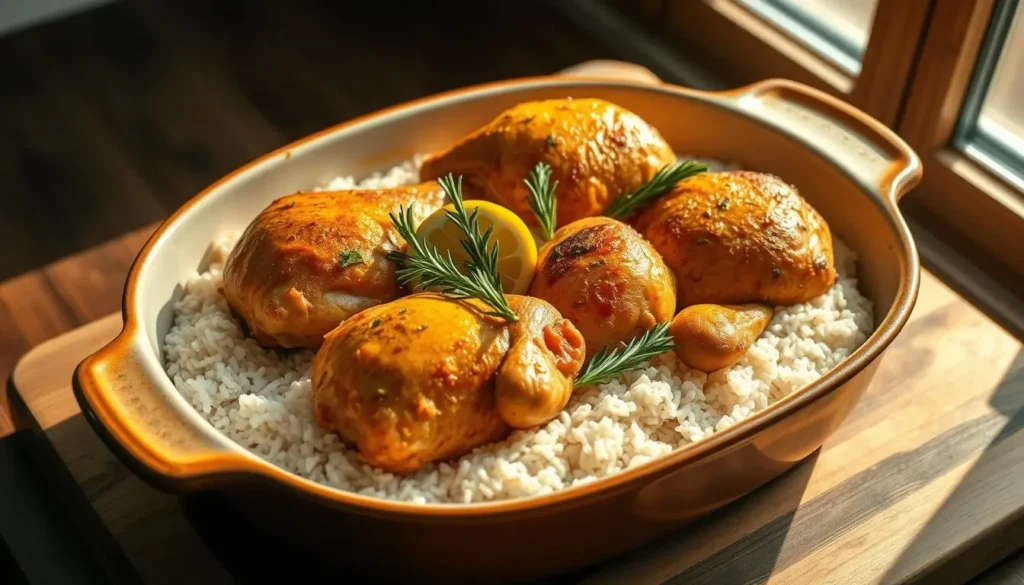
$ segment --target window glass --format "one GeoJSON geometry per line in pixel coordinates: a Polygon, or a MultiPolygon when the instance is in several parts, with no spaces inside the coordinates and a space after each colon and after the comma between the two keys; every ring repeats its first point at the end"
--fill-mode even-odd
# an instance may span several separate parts
{"type": "Polygon", "coordinates": [[[741,0],[745,6],[763,18],[784,29],[794,37],[819,53],[850,74],[859,74],[861,62],[868,40],[878,0],[741,0]]]}
{"type": "Polygon", "coordinates": [[[1017,186],[1024,186],[1024,90],[1024,28],[1021,24],[1020,10],[1017,2],[1003,0],[995,10],[991,19],[986,44],[981,53],[970,92],[965,104],[958,137],[960,146],[971,156],[1017,186]]]}

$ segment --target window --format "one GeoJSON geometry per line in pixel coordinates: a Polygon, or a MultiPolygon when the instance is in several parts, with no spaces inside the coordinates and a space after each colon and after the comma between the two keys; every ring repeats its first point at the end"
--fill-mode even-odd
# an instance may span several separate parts
{"type": "MultiPolygon", "coordinates": [[[[721,75],[721,86],[736,87],[772,77],[786,78],[818,88],[851,104],[896,130],[922,158],[924,179],[899,205],[918,233],[941,241],[956,254],[920,248],[927,265],[994,312],[1003,312],[996,304],[1020,306],[1024,298],[1024,78],[1024,11],[1021,0],[643,0],[649,24],[686,59],[699,58],[699,65],[721,75]],[[981,299],[969,290],[996,290],[1011,303],[981,299]]],[[[624,6],[636,1],[610,0],[624,6]]]]}
{"type": "Polygon", "coordinates": [[[920,43],[934,0],[664,0],[660,9],[671,34],[686,54],[698,55],[717,71],[724,71],[732,84],[747,84],[769,77],[787,78],[822,89],[856,106],[886,124],[894,125],[901,110],[912,74],[920,43]]]}
{"type": "Polygon", "coordinates": [[[1019,189],[1024,190],[1024,102],[1021,98],[1024,94],[1024,30],[1017,1],[1002,1],[995,10],[969,93],[965,102],[956,139],[957,146],[973,159],[1019,189]]]}
{"type": "Polygon", "coordinates": [[[1018,0],[934,0],[934,9],[921,43],[920,54],[897,131],[921,157],[925,168],[923,182],[900,204],[906,214],[959,251],[966,260],[1016,298],[1017,305],[1024,297],[1024,245],[1020,244],[1024,228],[1024,187],[1021,143],[1024,112],[1016,90],[1024,80],[1024,64],[1020,57],[1024,41],[1018,0]]]}
{"type": "Polygon", "coordinates": [[[859,74],[864,53],[866,49],[877,0],[807,0],[798,2],[794,0],[743,0],[743,4],[752,11],[789,33],[802,43],[821,54],[849,75],[859,74]]]}

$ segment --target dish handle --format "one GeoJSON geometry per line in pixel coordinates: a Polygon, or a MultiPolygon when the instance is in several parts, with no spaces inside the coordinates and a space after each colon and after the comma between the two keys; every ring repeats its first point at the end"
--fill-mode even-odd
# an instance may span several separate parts
{"type": "Polygon", "coordinates": [[[784,132],[839,163],[848,173],[863,185],[887,199],[893,206],[921,181],[922,167],[919,157],[899,136],[880,122],[852,106],[824,92],[802,84],[782,79],[769,79],[734,90],[718,93],[719,99],[729,103],[735,108],[784,132]]]}
{"type": "Polygon", "coordinates": [[[171,394],[155,386],[153,380],[161,379],[150,371],[161,366],[148,360],[142,335],[129,326],[113,341],[81,362],[76,369],[72,382],[75,397],[87,421],[104,442],[126,465],[155,486],[166,491],[181,493],[205,489],[218,485],[227,476],[258,471],[261,465],[246,454],[230,447],[213,436],[213,430],[189,420],[190,416],[199,417],[191,408],[174,407],[171,394]]]}
{"type": "MultiPolygon", "coordinates": [[[[782,79],[768,79],[737,89],[713,94],[717,99],[788,134],[840,163],[850,175],[885,198],[895,206],[901,198],[918,184],[922,176],[922,165],[916,153],[894,132],[858,109],[826,93],[799,83],[782,79]]],[[[655,74],[641,65],[615,60],[591,60],[560,70],[558,75],[613,79],[630,82],[657,85],[664,82],[655,74]]]]}

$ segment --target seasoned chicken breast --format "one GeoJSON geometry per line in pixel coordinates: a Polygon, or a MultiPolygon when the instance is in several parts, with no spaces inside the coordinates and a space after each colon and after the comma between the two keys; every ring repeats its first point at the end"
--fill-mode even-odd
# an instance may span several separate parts
{"type": "Polygon", "coordinates": [[[515,427],[527,427],[551,420],[565,405],[571,395],[573,378],[581,367],[585,351],[581,335],[548,304],[533,298],[509,295],[507,299],[520,320],[512,323],[484,314],[490,308],[476,300],[458,300],[431,293],[420,293],[362,311],[330,332],[313,362],[314,412],[319,425],[336,431],[347,444],[355,446],[366,463],[397,473],[409,473],[430,462],[458,457],[481,445],[503,438],[515,427]]]}
{"type": "Polygon", "coordinates": [[[649,180],[661,167],[676,162],[675,154],[656,129],[635,114],[609,102],[597,99],[553,99],[521,103],[506,111],[447,150],[428,157],[421,166],[421,177],[425,180],[451,174],[464,177],[467,198],[488,199],[511,209],[530,226],[538,225],[528,203],[529,192],[524,181],[538,162],[546,162],[552,168],[552,180],[557,180],[557,226],[601,213],[612,199],[622,193],[634,190],[649,180]]]}
{"type": "Polygon", "coordinates": [[[299,193],[280,198],[263,210],[246,229],[227,259],[223,275],[223,293],[232,311],[243,320],[252,336],[264,346],[319,348],[325,334],[351,315],[368,307],[398,298],[403,292],[396,275],[396,264],[386,256],[390,251],[403,251],[407,245],[392,227],[388,213],[400,207],[412,205],[420,221],[443,204],[445,196],[439,185],[432,183],[389,189],[299,193]]]}
{"type": "Polygon", "coordinates": [[[660,323],[672,319],[676,304],[676,279],[658,253],[637,231],[625,223],[606,217],[594,217],[576,221],[559,229],[552,240],[540,249],[538,267],[529,294],[549,302],[583,334],[589,358],[605,346],[627,341],[660,323]]]}
{"type": "Polygon", "coordinates": [[[700,303],[789,305],[807,301],[824,293],[833,285],[836,276],[831,233],[825,220],[804,200],[795,187],[770,174],[740,171],[700,174],[682,181],[670,192],[643,211],[633,224],[662,256],[677,278],[678,304],[681,308],[700,303]]]}

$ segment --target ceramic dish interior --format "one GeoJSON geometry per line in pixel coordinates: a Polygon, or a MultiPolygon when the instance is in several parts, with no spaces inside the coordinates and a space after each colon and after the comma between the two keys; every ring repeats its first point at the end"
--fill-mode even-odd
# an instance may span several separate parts
{"type": "Polygon", "coordinates": [[[788,81],[770,81],[728,92],[708,93],[670,86],[587,78],[545,77],[495,83],[425,98],[330,128],[254,161],[203,191],[167,220],[144,247],[130,273],[123,304],[124,328],[118,338],[82,363],[75,378],[76,396],[100,435],[144,476],[165,489],[187,491],[218,486],[244,477],[256,477],[338,507],[352,508],[379,515],[485,516],[567,505],[619,489],[723,450],[831,392],[879,357],[907,320],[918,290],[918,257],[896,201],[920,180],[922,166],[914,153],[886,127],[823,93],[788,81]],[[442,149],[506,108],[522,101],[567,96],[604,98],[633,111],[657,127],[675,150],[773,172],[800,186],[801,193],[828,219],[834,232],[859,253],[860,287],[874,303],[876,329],[854,354],[811,385],[726,430],[643,465],[585,485],[546,495],[493,503],[458,505],[423,505],[381,500],[330,488],[293,475],[246,451],[208,425],[179,394],[163,370],[161,343],[171,323],[173,303],[189,275],[204,265],[211,241],[222,233],[241,230],[264,206],[283,194],[320,185],[339,175],[363,176],[424,152],[442,149]]]}

